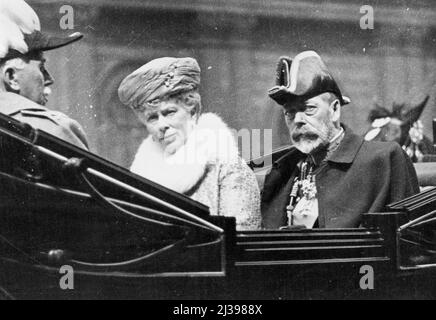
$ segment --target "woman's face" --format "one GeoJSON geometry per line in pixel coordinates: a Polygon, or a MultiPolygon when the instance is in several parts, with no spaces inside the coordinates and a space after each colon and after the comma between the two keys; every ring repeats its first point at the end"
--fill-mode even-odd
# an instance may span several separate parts
{"type": "Polygon", "coordinates": [[[182,105],[174,99],[170,99],[160,102],[154,107],[148,107],[144,112],[137,112],[140,119],[145,125],[148,132],[155,141],[159,142],[167,155],[170,155],[176,152],[180,147],[184,145],[193,128],[194,120],[188,108],[182,105]]]}

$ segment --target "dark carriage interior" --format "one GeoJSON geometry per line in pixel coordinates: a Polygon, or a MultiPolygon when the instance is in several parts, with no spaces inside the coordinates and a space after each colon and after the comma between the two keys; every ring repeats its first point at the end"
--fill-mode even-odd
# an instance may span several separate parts
{"type": "MultiPolygon", "coordinates": [[[[217,284],[226,294],[231,290],[234,297],[249,297],[253,289],[250,279],[268,276],[272,282],[259,284],[267,289],[264,297],[293,296],[299,291],[287,291],[284,281],[298,274],[298,280],[316,286],[318,280],[328,275],[343,279],[359,274],[359,267],[368,263],[389,278],[394,276],[403,277],[405,272],[425,273],[436,268],[436,237],[435,232],[436,194],[436,163],[427,163],[416,166],[423,191],[418,195],[391,205],[387,213],[364,214],[363,227],[358,229],[321,229],[288,231],[272,230],[247,231],[236,230],[234,218],[209,216],[207,208],[185,197],[134,175],[120,167],[4,116],[0,116],[1,124],[0,133],[2,150],[14,161],[2,163],[0,176],[2,191],[0,232],[2,253],[1,263],[12,275],[16,285],[8,284],[20,294],[19,278],[14,278],[12,270],[19,269],[42,278],[54,276],[61,265],[72,265],[80,276],[93,278],[92,283],[103,283],[109,278],[116,282],[139,284],[158,281],[157,290],[136,292],[126,291],[126,296],[179,296],[188,278],[204,286],[204,293],[213,297],[220,296],[213,288],[217,284]],[[168,292],[168,279],[174,281],[173,293],[168,292]]],[[[108,288],[103,297],[110,297],[113,292],[108,288]]],[[[48,296],[57,290],[45,287],[48,296]]],[[[88,291],[92,296],[95,284],[88,291]]]]}

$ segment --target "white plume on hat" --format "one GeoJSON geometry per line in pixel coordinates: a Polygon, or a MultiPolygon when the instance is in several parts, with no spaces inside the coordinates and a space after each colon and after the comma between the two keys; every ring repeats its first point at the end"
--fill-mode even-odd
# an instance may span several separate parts
{"type": "Polygon", "coordinates": [[[16,50],[24,54],[27,53],[28,47],[24,40],[24,34],[30,34],[35,31],[40,31],[40,22],[38,17],[34,10],[23,0],[0,0],[0,58],[4,58],[11,49],[16,50]]]}

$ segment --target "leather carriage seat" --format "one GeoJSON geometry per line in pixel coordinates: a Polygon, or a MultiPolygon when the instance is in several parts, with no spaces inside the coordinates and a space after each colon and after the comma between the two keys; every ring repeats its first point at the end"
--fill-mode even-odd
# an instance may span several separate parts
{"type": "Polygon", "coordinates": [[[414,164],[417,174],[420,187],[436,186],[436,162],[423,162],[421,163],[416,163],[414,164]]]}

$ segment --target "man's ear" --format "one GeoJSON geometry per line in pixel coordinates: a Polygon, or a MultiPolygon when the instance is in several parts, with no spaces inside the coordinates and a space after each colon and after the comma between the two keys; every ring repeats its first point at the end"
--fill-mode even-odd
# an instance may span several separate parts
{"type": "Polygon", "coordinates": [[[9,91],[18,92],[20,91],[20,87],[19,83],[17,79],[17,73],[15,68],[8,66],[9,67],[5,67],[2,71],[3,81],[7,90],[9,91]]]}
{"type": "Polygon", "coordinates": [[[334,102],[333,100],[331,112],[332,112],[332,121],[335,122],[335,123],[340,121],[341,110],[341,106],[339,101],[337,98],[334,102]]]}

